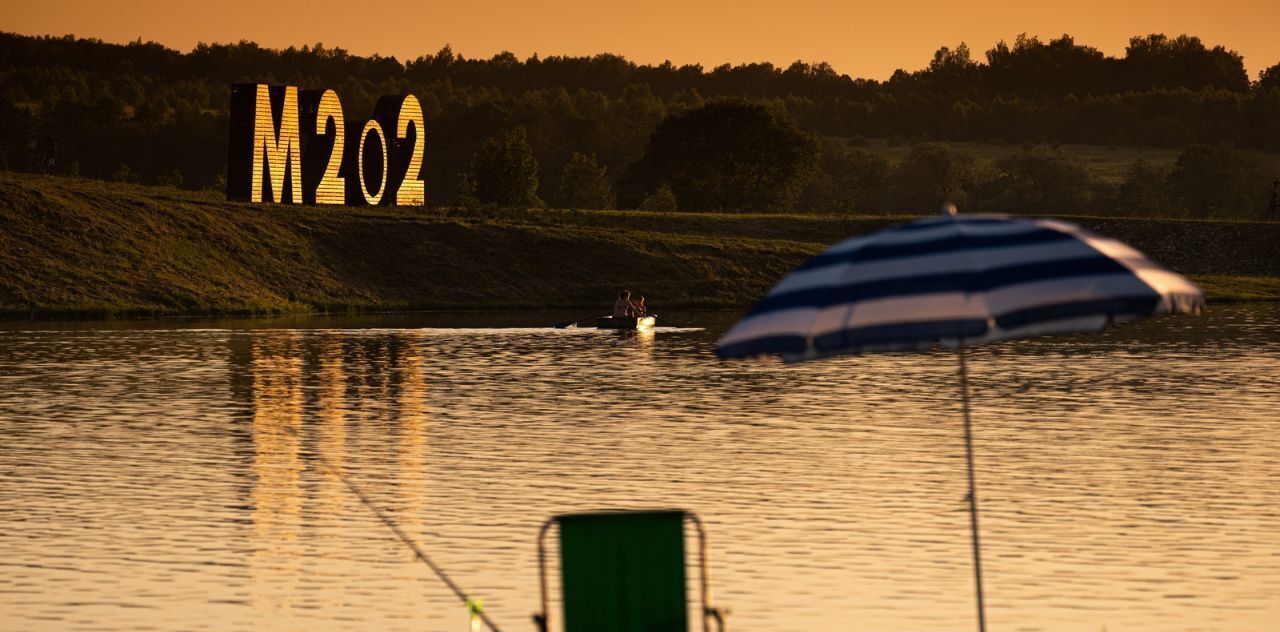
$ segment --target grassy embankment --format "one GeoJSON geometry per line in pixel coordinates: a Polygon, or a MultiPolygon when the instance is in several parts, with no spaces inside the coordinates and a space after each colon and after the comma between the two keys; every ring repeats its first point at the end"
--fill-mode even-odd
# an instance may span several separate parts
{"type": "MultiPolygon", "coordinates": [[[[1054,146],[1064,154],[1078,160],[1099,181],[1119,186],[1129,174],[1133,163],[1140,159],[1163,169],[1173,169],[1183,149],[1136,146],[1119,146],[1064,144],[1054,146]]],[[[971,154],[979,164],[991,166],[1000,159],[1022,152],[1023,146],[1019,144],[1004,144],[949,141],[942,143],[955,150],[971,154]]],[[[899,162],[906,157],[913,146],[909,143],[892,144],[882,139],[871,139],[863,146],[849,145],[853,149],[860,149],[881,155],[892,162],[899,162]]],[[[1280,174],[1280,154],[1249,150],[1236,150],[1241,154],[1245,155],[1263,165],[1267,172],[1280,174]]]]}
{"type": "MultiPolygon", "coordinates": [[[[0,174],[0,314],[12,317],[279,313],[284,312],[472,308],[601,307],[623,286],[645,294],[656,308],[747,306],[790,269],[834,240],[883,227],[902,218],[551,211],[469,212],[227,204],[219,195],[64,178],[0,174]]],[[[1280,300],[1280,224],[1131,219],[1075,218],[1085,226],[1129,242],[1161,262],[1194,278],[1217,300],[1280,300]]]]}

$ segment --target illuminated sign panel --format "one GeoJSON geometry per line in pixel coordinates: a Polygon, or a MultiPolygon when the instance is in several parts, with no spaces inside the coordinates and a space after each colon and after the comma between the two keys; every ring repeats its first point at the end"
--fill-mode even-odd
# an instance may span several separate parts
{"type": "Polygon", "coordinates": [[[346,186],[342,170],[346,138],[345,120],[339,98],[333,90],[318,91],[302,91],[299,100],[300,119],[307,121],[302,140],[307,148],[302,164],[303,202],[310,204],[346,204],[346,186]]]}
{"type": "Polygon", "coordinates": [[[419,101],[412,95],[383,96],[377,103],[372,120],[350,121],[345,117],[338,94],[332,90],[300,90],[293,86],[269,86],[265,84],[234,84],[231,90],[227,198],[238,201],[283,203],[422,206],[425,202],[425,189],[421,174],[425,149],[424,118],[419,101]]]}

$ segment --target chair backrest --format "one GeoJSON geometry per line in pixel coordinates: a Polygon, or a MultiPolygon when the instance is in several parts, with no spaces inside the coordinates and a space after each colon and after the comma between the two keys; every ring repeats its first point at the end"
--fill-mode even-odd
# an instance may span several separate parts
{"type": "Polygon", "coordinates": [[[687,632],[688,626],[683,522],[686,512],[674,510],[611,512],[561,515],[555,518],[560,527],[561,568],[565,632],[687,632]]]}

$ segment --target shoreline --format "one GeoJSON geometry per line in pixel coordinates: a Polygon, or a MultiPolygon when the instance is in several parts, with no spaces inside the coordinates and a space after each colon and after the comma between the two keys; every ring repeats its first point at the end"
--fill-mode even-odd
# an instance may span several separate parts
{"type": "MultiPolygon", "coordinates": [[[[596,304],[556,305],[507,305],[463,304],[459,305],[435,305],[382,309],[363,309],[355,305],[330,309],[272,310],[263,311],[243,310],[193,310],[181,312],[150,311],[141,309],[45,309],[25,310],[5,308],[0,310],[0,321],[9,323],[63,321],[98,322],[150,320],[233,319],[362,316],[386,316],[419,314],[514,313],[542,313],[606,311],[608,306],[596,304]]],[[[1280,296],[1209,296],[1205,299],[1208,307],[1280,303],[1280,296]]],[[[672,304],[662,303],[663,311],[743,311],[750,308],[752,304],[724,304],[708,303],[672,304]]],[[[1280,286],[1280,279],[1273,280],[1280,286]]]]}
{"type": "MultiPolygon", "coordinates": [[[[216,194],[63,177],[0,173],[0,320],[12,321],[380,314],[432,311],[606,310],[620,287],[649,297],[655,311],[687,309],[743,310],[751,306],[792,269],[836,241],[910,219],[905,217],[508,209],[434,209],[326,207],[229,203],[216,194]]],[[[1203,288],[1210,304],[1280,301],[1280,223],[1221,220],[1074,216],[1061,218],[1127,243],[1203,288]]]]}

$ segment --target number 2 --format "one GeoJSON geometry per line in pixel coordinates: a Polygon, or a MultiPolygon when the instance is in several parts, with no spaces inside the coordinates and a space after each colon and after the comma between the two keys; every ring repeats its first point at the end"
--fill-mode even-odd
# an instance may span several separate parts
{"type": "Polygon", "coordinates": [[[315,194],[317,204],[336,204],[340,205],[345,203],[345,179],[339,175],[339,169],[344,155],[345,135],[345,127],[341,103],[335,91],[327,89],[321,97],[316,116],[316,133],[322,135],[326,134],[328,121],[332,119],[334,123],[334,143],[323,175],[317,186],[315,194]]]}
{"type": "Polygon", "coordinates": [[[395,196],[395,205],[410,206],[422,206],[425,202],[425,186],[421,176],[425,143],[424,116],[419,102],[414,95],[405,95],[398,114],[396,135],[398,139],[406,139],[408,135],[408,124],[413,123],[415,131],[414,144],[405,176],[395,196]]]}

